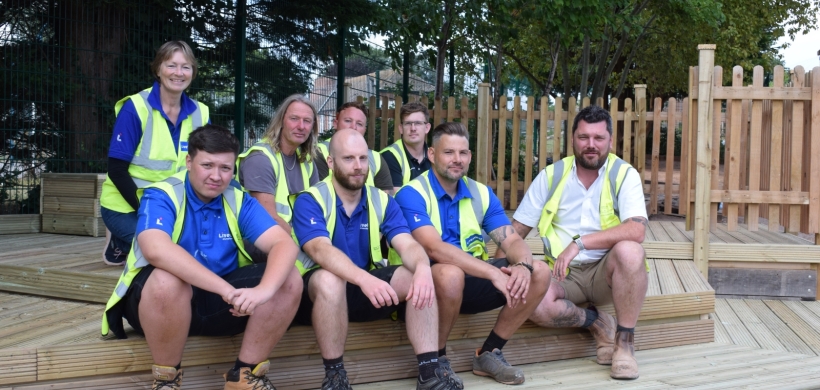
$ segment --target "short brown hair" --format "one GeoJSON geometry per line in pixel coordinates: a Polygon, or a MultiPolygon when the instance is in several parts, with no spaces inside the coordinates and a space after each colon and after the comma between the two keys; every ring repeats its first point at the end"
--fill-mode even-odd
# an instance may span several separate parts
{"type": "Polygon", "coordinates": [[[459,122],[445,122],[435,127],[431,134],[432,144],[435,147],[439,139],[444,135],[449,135],[460,136],[465,138],[469,141],[469,133],[467,129],[463,123],[459,122]]]}
{"type": "Polygon", "coordinates": [[[232,153],[237,156],[240,150],[240,145],[238,140],[233,133],[224,127],[213,124],[207,124],[196,129],[190,133],[188,141],[188,153],[193,159],[199,151],[204,151],[211,154],[224,153],[232,153]]]}
{"type": "Polygon", "coordinates": [[[165,42],[158,50],[155,57],[150,66],[153,77],[157,80],[159,80],[158,75],[161,64],[172,57],[175,52],[180,51],[192,67],[192,80],[196,78],[198,66],[197,61],[191,48],[186,42],[179,40],[165,42]]]}
{"type": "Polygon", "coordinates": [[[336,112],[336,118],[337,120],[342,111],[348,108],[354,108],[360,110],[364,115],[367,120],[369,117],[369,113],[368,109],[366,105],[357,101],[349,102],[343,104],[336,112]]]}
{"type": "Polygon", "coordinates": [[[400,112],[400,118],[403,123],[405,118],[410,115],[414,113],[420,112],[425,115],[425,121],[429,123],[429,112],[426,106],[420,103],[416,102],[411,102],[401,106],[400,112]]]}

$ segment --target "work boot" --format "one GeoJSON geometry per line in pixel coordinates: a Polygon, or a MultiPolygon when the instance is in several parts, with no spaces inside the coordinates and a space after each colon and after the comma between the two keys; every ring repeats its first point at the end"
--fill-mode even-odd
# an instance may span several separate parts
{"type": "Polygon", "coordinates": [[[270,364],[267,360],[258,364],[254,367],[241,367],[238,369],[230,369],[224,376],[226,382],[224,386],[224,390],[275,390],[274,386],[266,376],[270,364]]]}
{"type": "Polygon", "coordinates": [[[614,348],[612,359],[611,373],[610,376],[615,379],[636,379],[639,377],[637,361],[634,355],[634,333],[630,332],[620,331],[616,332],[614,348]]]}
{"type": "Polygon", "coordinates": [[[613,316],[603,311],[598,311],[598,318],[588,328],[596,342],[596,363],[603,365],[607,365],[612,364],[612,358],[614,346],[614,341],[617,324],[613,316]]]}
{"type": "Polygon", "coordinates": [[[156,365],[152,365],[152,372],[154,380],[151,390],[179,390],[181,387],[181,383],[183,375],[183,369],[178,370],[174,367],[156,365]]]}
{"type": "Polygon", "coordinates": [[[335,369],[326,370],[326,374],[321,387],[322,390],[351,390],[352,388],[349,382],[345,368],[339,368],[335,369]]]}
{"type": "Polygon", "coordinates": [[[526,380],[522,370],[511,366],[506,360],[500,350],[496,348],[492,352],[487,351],[478,356],[479,349],[477,349],[473,359],[473,374],[481,376],[488,376],[503,384],[521,384],[526,380]]]}

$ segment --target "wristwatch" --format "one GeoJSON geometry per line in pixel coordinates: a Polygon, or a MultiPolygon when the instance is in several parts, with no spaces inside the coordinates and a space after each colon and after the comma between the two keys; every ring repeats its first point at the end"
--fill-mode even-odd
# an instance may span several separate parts
{"type": "Polygon", "coordinates": [[[575,235],[573,238],[573,240],[576,244],[578,246],[579,250],[586,250],[584,245],[581,239],[581,236],[579,235],[575,235]]]}

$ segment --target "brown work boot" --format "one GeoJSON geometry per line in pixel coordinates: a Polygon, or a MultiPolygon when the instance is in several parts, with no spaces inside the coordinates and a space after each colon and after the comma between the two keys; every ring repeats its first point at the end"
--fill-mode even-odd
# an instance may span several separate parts
{"type": "Polygon", "coordinates": [[[612,357],[612,363],[610,376],[615,379],[636,379],[639,377],[637,361],[634,355],[634,333],[618,331],[616,332],[614,349],[612,357]]]}
{"type": "Polygon", "coordinates": [[[593,336],[596,342],[596,360],[598,364],[605,365],[612,364],[612,358],[614,346],[614,341],[617,325],[614,317],[607,313],[596,309],[592,309],[598,311],[598,318],[587,328],[593,336]]]}
{"type": "Polygon", "coordinates": [[[154,379],[151,390],[179,390],[181,387],[181,383],[183,375],[183,369],[178,370],[174,367],[156,365],[152,365],[152,372],[154,379]]]}
{"type": "Polygon", "coordinates": [[[227,372],[224,376],[226,380],[224,390],[275,390],[274,386],[266,376],[270,364],[268,360],[258,363],[255,368],[247,367],[241,367],[237,370],[232,369],[227,372]]]}

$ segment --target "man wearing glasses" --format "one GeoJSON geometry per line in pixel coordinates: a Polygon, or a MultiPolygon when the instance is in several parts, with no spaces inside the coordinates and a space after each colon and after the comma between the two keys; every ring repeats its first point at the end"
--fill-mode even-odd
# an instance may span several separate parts
{"type": "Polygon", "coordinates": [[[414,178],[429,169],[431,165],[427,157],[426,135],[431,128],[428,109],[423,104],[412,102],[402,106],[400,111],[401,123],[399,130],[402,138],[385,148],[381,152],[390,170],[394,188],[394,192],[414,178]]]}

